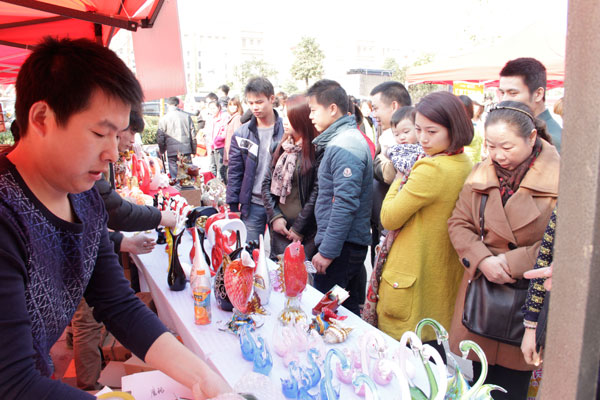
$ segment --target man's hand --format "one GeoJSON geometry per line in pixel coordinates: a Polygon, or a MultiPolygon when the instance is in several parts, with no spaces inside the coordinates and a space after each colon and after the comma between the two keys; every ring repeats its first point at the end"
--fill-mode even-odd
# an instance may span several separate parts
{"type": "Polygon", "coordinates": [[[124,236],[122,240],[120,250],[123,252],[128,252],[134,254],[145,254],[149,253],[153,250],[156,243],[154,239],[151,239],[143,235],[137,235],[130,237],[124,236]]]}
{"type": "Polygon", "coordinates": [[[526,329],[523,337],[521,346],[521,350],[524,356],[526,362],[531,365],[539,366],[542,361],[540,354],[536,352],[536,329],[526,329]]]}
{"type": "Polygon", "coordinates": [[[547,291],[550,291],[552,286],[552,281],[553,267],[551,264],[549,267],[545,267],[531,270],[525,272],[524,277],[528,279],[543,278],[548,278],[544,282],[544,286],[547,291]]]}
{"type": "Polygon", "coordinates": [[[318,274],[325,274],[327,269],[331,263],[332,263],[333,259],[326,258],[324,257],[319,253],[318,253],[312,258],[312,262],[317,271],[318,274]]]}
{"type": "Polygon", "coordinates": [[[288,231],[287,227],[287,223],[285,219],[286,218],[280,217],[282,218],[278,218],[272,222],[272,227],[274,231],[278,233],[287,238],[290,232],[288,231]]]}
{"type": "Polygon", "coordinates": [[[161,218],[160,225],[171,228],[173,228],[176,226],[177,218],[175,213],[171,210],[163,210],[165,211],[161,211],[161,218]]]}
{"type": "Polygon", "coordinates": [[[293,242],[302,241],[302,237],[296,233],[291,229],[289,231],[288,240],[290,240],[293,242]]]}
{"type": "Polygon", "coordinates": [[[508,274],[509,269],[506,263],[506,258],[501,256],[490,256],[481,261],[478,267],[489,281],[495,283],[499,284],[512,283],[517,282],[508,274]]]}

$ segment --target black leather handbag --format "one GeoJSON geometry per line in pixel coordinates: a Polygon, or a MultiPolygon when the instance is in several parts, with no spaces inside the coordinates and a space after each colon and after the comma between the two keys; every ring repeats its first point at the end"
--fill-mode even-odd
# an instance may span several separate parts
{"type": "MultiPolygon", "coordinates": [[[[462,322],[465,327],[472,333],[504,343],[516,346],[520,346],[525,329],[523,325],[524,313],[522,308],[525,303],[529,284],[529,279],[520,279],[513,284],[496,284],[489,281],[481,273],[480,276],[470,281],[466,292],[462,322]]],[[[484,235],[484,210],[488,195],[483,195],[481,200],[480,215],[480,232],[482,240],[484,235]]]]}

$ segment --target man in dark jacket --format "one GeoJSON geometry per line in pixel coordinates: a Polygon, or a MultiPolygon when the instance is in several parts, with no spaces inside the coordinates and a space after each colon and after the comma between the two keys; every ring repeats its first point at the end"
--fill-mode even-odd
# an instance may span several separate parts
{"type": "Polygon", "coordinates": [[[372,204],[372,189],[373,165],[370,151],[367,143],[356,125],[356,121],[353,115],[347,115],[349,102],[346,92],[336,81],[322,80],[317,82],[308,90],[310,117],[320,135],[314,141],[317,156],[322,157],[318,168],[318,192],[314,212],[317,224],[317,232],[315,240],[319,252],[311,259],[317,271],[314,281],[314,287],[325,293],[337,284],[350,292],[350,297],[343,303],[346,308],[358,315],[365,298],[366,280],[366,272],[364,261],[370,241],[370,219],[372,204]]]}
{"type": "Polygon", "coordinates": [[[194,125],[190,115],[184,112],[178,108],[179,100],[177,97],[170,97],[167,101],[168,111],[159,121],[157,132],[157,141],[161,155],[167,152],[169,168],[171,179],[175,179],[177,175],[177,154],[180,153],[185,156],[191,163],[191,155],[196,153],[196,138],[194,125]]]}
{"type": "Polygon", "coordinates": [[[239,127],[232,138],[229,156],[228,183],[226,200],[232,211],[241,212],[241,219],[245,224],[248,232],[247,241],[258,240],[260,234],[264,233],[267,220],[261,193],[262,184],[271,162],[270,148],[272,143],[281,140],[283,133],[283,125],[282,120],[273,108],[274,98],[274,87],[268,79],[260,77],[251,79],[246,86],[244,94],[253,115],[250,121],[239,127]]]}
{"type": "Polygon", "coordinates": [[[373,106],[373,114],[382,130],[377,139],[377,152],[373,164],[374,177],[373,182],[373,207],[371,217],[372,240],[371,245],[371,263],[374,264],[375,254],[375,249],[379,242],[383,232],[383,229],[380,222],[381,206],[389,187],[395,176],[395,171],[392,162],[388,157],[381,154],[382,147],[389,147],[395,143],[391,127],[391,119],[395,111],[405,106],[411,106],[411,97],[404,85],[396,81],[388,81],[375,86],[370,93],[371,99],[373,106]],[[384,174],[384,171],[389,171],[393,171],[393,175],[384,174]]]}

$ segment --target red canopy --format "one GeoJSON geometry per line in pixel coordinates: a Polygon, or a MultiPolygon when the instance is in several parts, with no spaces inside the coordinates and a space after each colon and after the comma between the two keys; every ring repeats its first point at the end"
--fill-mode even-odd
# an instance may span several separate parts
{"type": "Polygon", "coordinates": [[[145,28],[152,27],[165,0],[46,0],[42,1],[32,0],[0,0],[0,84],[14,83],[19,67],[28,55],[28,50],[46,36],[80,38],[88,38],[108,46],[112,38],[119,29],[135,31],[140,27],[145,28]]]}
{"type": "Polygon", "coordinates": [[[561,28],[561,24],[545,22],[539,22],[531,25],[522,31],[493,46],[480,48],[472,52],[416,67],[409,68],[407,72],[407,79],[409,83],[431,83],[450,84],[454,81],[464,81],[484,83],[488,86],[497,86],[500,71],[507,61],[521,57],[534,57],[543,63],[547,70],[548,88],[562,86],[564,82],[564,70],[566,29],[561,28]]]}

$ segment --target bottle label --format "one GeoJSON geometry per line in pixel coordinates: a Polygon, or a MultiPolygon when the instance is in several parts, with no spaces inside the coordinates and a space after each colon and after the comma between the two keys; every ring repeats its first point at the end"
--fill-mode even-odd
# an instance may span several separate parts
{"type": "Polygon", "coordinates": [[[194,290],[193,294],[194,300],[194,305],[195,323],[199,325],[211,324],[210,288],[202,287],[194,290]]]}

